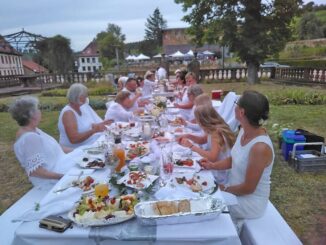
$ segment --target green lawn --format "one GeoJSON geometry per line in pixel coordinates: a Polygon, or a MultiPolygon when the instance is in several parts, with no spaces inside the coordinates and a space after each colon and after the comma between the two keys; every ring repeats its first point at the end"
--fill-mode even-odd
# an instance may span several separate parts
{"type": "MultiPolygon", "coordinates": [[[[297,173],[284,161],[275,142],[276,158],[272,174],[271,196],[270,198],[273,203],[304,244],[321,244],[325,241],[326,227],[326,221],[325,217],[326,211],[326,173],[297,173]]],[[[17,127],[14,121],[10,118],[8,113],[1,112],[0,115],[0,152],[0,173],[2,177],[0,181],[1,188],[0,193],[1,198],[0,205],[0,213],[1,213],[24,194],[31,186],[28,182],[24,172],[15,158],[11,148],[14,140],[17,127]]],[[[303,128],[325,137],[326,138],[326,105],[285,105],[279,106],[271,105],[270,119],[267,125],[267,127],[271,133],[271,126],[276,123],[286,126],[290,125],[293,128],[303,128]]],[[[251,86],[244,83],[219,83],[217,84],[207,84],[203,85],[205,91],[209,92],[213,89],[231,90],[240,93],[247,89],[254,89],[266,94],[274,93],[278,93],[287,89],[301,89],[305,91],[317,91],[326,95],[326,91],[319,88],[305,87],[306,88],[288,87],[267,83],[251,86]]],[[[59,112],[56,111],[52,112],[43,112],[40,128],[58,139],[57,123],[59,112]]],[[[104,111],[97,112],[103,117],[104,111]]],[[[276,143],[276,137],[272,138],[276,143]]]]}

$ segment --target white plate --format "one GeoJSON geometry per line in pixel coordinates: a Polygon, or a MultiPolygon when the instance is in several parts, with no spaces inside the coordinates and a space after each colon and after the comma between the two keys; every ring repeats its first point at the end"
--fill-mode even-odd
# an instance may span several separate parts
{"type": "Polygon", "coordinates": [[[137,127],[133,127],[129,129],[128,129],[122,133],[124,133],[124,134],[130,137],[139,137],[141,134],[142,133],[141,128],[137,127]]]}
{"type": "Polygon", "coordinates": [[[173,115],[178,114],[180,113],[180,109],[178,108],[168,108],[167,111],[168,114],[175,114],[173,115]]]}
{"type": "Polygon", "coordinates": [[[148,187],[159,177],[155,175],[151,175],[147,174],[145,179],[139,182],[145,186],[141,187],[137,186],[137,184],[130,184],[129,185],[128,180],[131,180],[130,179],[129,175],[133,173],[138,173],[141,171],[132,171],[128,173],[116,182],[119,184],[123,184],[122,183],[129,187],[139,190],[148,188],[148,187]]]}
{"type": "Polygon", "coordinates": [[[197,182],[201,185],[202,189],[201,193],[202,192],[204,192],[212,190],[214,187],[215,189],[215,183],[213,175],[207,173],[203,171],[204,172],[195,173],[195,175],[192,173],[175,173],[172,180],[174,185],[191,189],[191,187],[185,182],[182,183],[184,184],[179,184],[176,179],[176,177],[180,178],[184,177],[188,180],[194,177],[197,182]],[[206,185],[203,183],[206,182],[206,185]]]}
{"type": "MultiPolygon", "coordinates": [[[[78,188],[82,189],[78,186],[72,186],[74,181],[78,180],[77,179],[77,177],[72,177],[74,178],[69,178],[62,181],[61,182],[53,191],[54,192],[59,192],[63,191],[67,188],[78,188]]],[[[94,180],[95,181],[91,184],[91,188],[88,190],[82,192],[84,193],[90,193],[94,191],[94,186],[98,184],[98,182],[97,180],[93,178],[94,180]]],[[[84,175],[80,178],[80,182],[84,180],[84,179],[88,176],[84,175]]]]}
{"type": "Polygon", "coordinates": [[[72,221],[78,225],[85,227],[94,226],[103,226],[116,224],[124,222],[129,220],[135,217],[135,214],[123,216],[123,217],[116,216],[112,218],[105,220],[107,219],[92,219],[87,222],[83,222],[83,223],[77,221],[73,215],[75,211],[76,205],[75,208],[68,213],[68,218],[72,221]]]}
{"type": "Polygon", "coordinates": [[[146,141],[145,143],[140,141],[138,142],[131,142],[129,141],[126,147],[126,160],[132,160],[138,157],[141,157],[146,155],[149,154],[150,150],[150,147],[149,142],[146,141]],[[129,150],[133,147],[131,146],[136,144],[138,143],[141,143],[146,149],[145,153],[132,158],[129,158],[128,155],[129,150]]]}
{"type": "Polygon", "coordinates": [[[86,166],[89,165],[87,164],[96,160],[101,161],[104,163],[104,154],[93,156],[94,155],[85,154],[85,155],[80,157],[75,160],[78,165],[82,168],[93,169],[103,169],[105,167],[105,163],[103,167],[98,166],[90,167],[86,166]],[[87,159],[89,160],[84,160],[87,159]]]}

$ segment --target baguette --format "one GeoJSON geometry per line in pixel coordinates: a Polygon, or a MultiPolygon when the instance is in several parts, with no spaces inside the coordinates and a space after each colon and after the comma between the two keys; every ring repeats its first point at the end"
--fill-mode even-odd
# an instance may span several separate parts
{"type": "Polygon", "coordinates": [[[191,211],[190,204],[189,200],[180,200],[178,204],[178,212],[185,213],[185,212],[189,212],[191,211]]]}

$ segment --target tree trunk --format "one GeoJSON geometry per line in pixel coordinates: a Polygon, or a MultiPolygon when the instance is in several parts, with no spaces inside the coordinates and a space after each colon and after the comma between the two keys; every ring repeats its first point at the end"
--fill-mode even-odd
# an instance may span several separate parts
{"type": "Polygon", "coordinates": [[[259,83],[258,74],[258,65],[252,62],[247,62],[248,74],[247,82],[250,84],[254,84],[259,83]]]}

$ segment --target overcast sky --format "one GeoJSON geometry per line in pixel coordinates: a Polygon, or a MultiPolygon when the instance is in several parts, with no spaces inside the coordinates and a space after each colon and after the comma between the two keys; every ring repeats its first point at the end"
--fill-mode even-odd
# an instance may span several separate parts
{"type": "MultiPolygon", "coordinates": [[[[126,42],[141,41],[144,36],[145,24],[147,17],[152,14],[157,6],[166,20],[169,28],[176,27],[186,27],[187,23],[180,21],[184,14],[181,5],[174,4],[174,0],[34,0],[30,1],[24,0],[1,0],[5,2],[1,4],[0,11],[0,35],[10,34],[19,31],[23,28],[27,31],[49,37],[58,34],[65,36],[71,40],[72,48],[76,51],[80,51],[95,37],[97,33],[106,29],[108,23],[113,23],[119,25],[122,29],[122,33],[126,35],[126,42]]],[[[325,2],[325,0],[315,0],[314,2],[320,4],[325,2]]],[[[305,3],[310,1],[304,0],[305,3]]]]}

